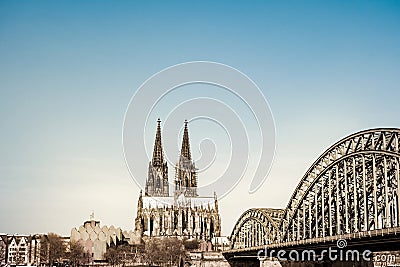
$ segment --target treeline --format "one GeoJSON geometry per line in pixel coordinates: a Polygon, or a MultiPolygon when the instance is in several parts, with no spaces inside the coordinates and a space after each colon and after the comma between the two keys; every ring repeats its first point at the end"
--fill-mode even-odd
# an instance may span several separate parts
{"type": "Polygon", "coordinates": [[[82,244],[78,242],[65,243],[63,239],[58,235],[53,233],[49,233],[49,234],[41,237],[40,244],[40,262],[49,266],[61,265],[66,262],[70,265],[75,266],[79,266],[88,264],[92,261],[90,253],[86,253],[82,244]],[[67,248],[69,244],[69,250],[67,248]]]}
{"type": "Polygon", "coordinates": [[[199,240],[181,240],[175,237],[164,237],[162,238],[147,238],[142,246],[132,246],[126,245],[110,248],[106,251],[105,257],[108,263],[113,266],[121,265],[129,265],[135,263],[140,263],[152,266],[182,266],[186,256],[186,252],[193,250],[197,250],[199,247],[199,240]]]}
{"type": "MultiPolygon", "coordinates": [[[[105,261],[112,266],[116,266],[120,265],[127,266],[137,263],[141,263],[149,265],[174,266],[180,266],[184,261],[187,251],[195,250],[199,248],[199,240],[181,240],[175,237],[164,237],[162,238],[147,238],[142,245],[136,246],[125,244],[114,247],[108,247],[104,256],[105,261]]],[[[67,264],[73,267],[88,265],[92,263],[92,258],[90,253],[86,253],[83,245],[79,242],[75,242],[65,243],[61,237],[53,233],[47,235],[42,237],[40,249],[40,262],[49,266],[64,266],[67,264]]]]}

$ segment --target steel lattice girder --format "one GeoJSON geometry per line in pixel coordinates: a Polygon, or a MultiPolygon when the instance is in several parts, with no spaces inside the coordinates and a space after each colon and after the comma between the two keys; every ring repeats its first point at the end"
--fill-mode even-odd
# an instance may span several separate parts
{"type": "MultiPolygon", "coordinates": [[[[311,166],[301,180],[293,194],[285,210],[280,210],[279,218],[271,219],[271,226],[263,225],[267,231],[265,233],[270,236],[263,238],[268,240],[272,237],[274,243],[293,241],[338,235],[400,226],[400,209],[399,205],[400,191],[400,172],[399,168],[400,158],[399,147],[400,129],[373,129],[356,133],[341,140],[325,151],[311,166]]],[[[268,211],[273,209],[251,209],[242,214],[235,226],[231,236],[233,247],[238,235],[242,231],[241,227],[248,221],[260,215],[262,210],[268,211]]]]}
{"type": "Polygon", "coordinates": [[[283,209],[264,209],[261,208],[257,209],[250,209],[246,211],[241,215],[236,224],[232,232],[231,237],[231,248],[248,247],[242,243],[252,242],[254,246],[263,245],[269,242],[273,242],[276,236],[280,236],[279,225],[281,217],[282,219],[283,209]],[[244,238],[246,240],[241,240],[244,238]]]}

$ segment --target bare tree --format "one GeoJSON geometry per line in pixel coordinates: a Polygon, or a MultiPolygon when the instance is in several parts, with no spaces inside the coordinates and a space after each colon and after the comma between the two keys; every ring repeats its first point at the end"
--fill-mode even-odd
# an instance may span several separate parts
{"type": "Polygon", "coordinates": [[[0,237],[0,266],[2,266],[6,264],[5,259],[6,261],[6,247],[5,240],[4,242],[1,235],[0,237]]]}
{"type": "Polygon", "coordinates": [[[161,255],[162,251],[160,250],[161,248],[161,240],[159,239],[154,238],[150,238],[145,242],[144,261],[150,266],[159,263],[161,259],[161,255]]]}
{"type": "Polygon", "coordinates": [[[159,265],[166,264],[170,266],[179,264],[180,259],[185,256],[185,252],[184,247],[182,241],[175,237],[166,237],[162,238],[152,238],[148,239],[145,245],[144,258],[147,264],[151,265],[155,264],[159,265]]]}
{"type": "Polygon", "coordinates": [[[72,241],[70,243],[70,250],[68,254],[68,258],[70,262],[74,267],[82,265],[85,263],[85,254],[83,245],[80,242],[72,241]]]}
{"type": "Polygon", "coordinates": [[[50,233],[46,236],[41,237],[41,250],[40,252],[41,262],[47,262],[49,266],[53,266],[57,261],[59,263],[64,256],[65,256],[65,252],[66,248],[64,243],[61,237],[58,235],[54,233],[50,233]]]}
{"type": "Polygon", "coordinates": [[[123,265],[132,265],[135,263],[140,261],[142,254],[143,250],[142,252],[141,246],[139,247],[126,244],[122,244],[124,245],[120,245],[117,247],[117,251],[119,255],[120,261],[123,265]]]}
{"type": "Polygon", "coordinates": [[[174,265],[178,265],[181,258],[185,256],[185,250],[183,244],[183,242],[179,239],[175,237],[170,237],[172,238],[164,238],[162,241],[162,248],[166,253],[164,260],[167,260],[169,264],[174,265]]]}
{"type": "Polygon", "coordinates": [[[108,248],[106,254],[105,252],[105,257],[108,263],[112,265],[113,266],[115,266],[121,263],[121,255],[119,251],[115,248],[111,247],[112,248],[108,248]]]}
{"type": "Polygon", "coordinates": [[[84,253],[84,265],[88,265],[92,263],[93,263],[93,258],[91,253],[87,251],[87,252],[84,253]]]}

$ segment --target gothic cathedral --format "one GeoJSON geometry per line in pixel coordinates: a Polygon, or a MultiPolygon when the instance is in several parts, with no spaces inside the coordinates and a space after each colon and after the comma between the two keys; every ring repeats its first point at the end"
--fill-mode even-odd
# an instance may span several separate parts
{"type": "Polygon", "coordinates": [[[135,220],[135,231],[138,241],[144,236],[154,237],[169,236],[177,236],[183,238],[196,238],[204,240],[210,240],[214,237],[219,237],[221,233],[221,225],[218,207],[218,202],[216,194],[211,197],[199,197],[197,190],[197,171],[191,156],[188,128],[188,122],[185,121],[183,137],[181,149],[179,157],[175,167],[174,191],[171,197],[169,192],[168,169],[167,163],[164,158],[161,134],[161,122],[159,118],[157,127],[152,160],[149,165],[144,197],[140,191],[137,209],[137,216],[135,220]]]}

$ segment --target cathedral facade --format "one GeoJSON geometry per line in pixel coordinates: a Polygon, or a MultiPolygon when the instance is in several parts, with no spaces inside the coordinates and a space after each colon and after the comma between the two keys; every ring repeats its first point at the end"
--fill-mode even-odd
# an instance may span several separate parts
{"type": "Polygon", "coordinates": [[[188,124],[185,120],[183,138],[180,153],[175,168],[175,175],[173,183],[169,183],[168,176],[168,167],[163,152],[161,133],[161,120],[158,121],[152,159],[149,164],[144,196],[141,190],[138,201],[137,210],[137,215],[135,221],[135,234],[140,240],[144,236],[155,237],[168,236],[172,236],[201,239],[206,241],[221,235],[221,224],[218,206],[217,196],[203,197],[199,196],[197,189],[198,180],[196,167],[191,155],[188,128],[188,124]],[[170,184],[174,185],[173,193],[170,195],[169,186],[170,184]]]}

